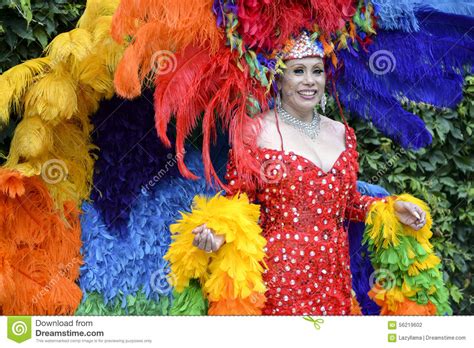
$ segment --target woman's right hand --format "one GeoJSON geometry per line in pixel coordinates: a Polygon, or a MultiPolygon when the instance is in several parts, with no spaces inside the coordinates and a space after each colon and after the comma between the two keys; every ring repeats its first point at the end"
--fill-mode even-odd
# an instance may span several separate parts
{"type": "Polygon", "coordinates": [[[197,247],[202,250],[204,250],[209,253],[217,251],[225,242],[225,236],[216,234],[212,229],[206,227],[206,223],[202,225],[197,227],[191,232],[196,235],[193,241],[193,245],[197,247]]]}

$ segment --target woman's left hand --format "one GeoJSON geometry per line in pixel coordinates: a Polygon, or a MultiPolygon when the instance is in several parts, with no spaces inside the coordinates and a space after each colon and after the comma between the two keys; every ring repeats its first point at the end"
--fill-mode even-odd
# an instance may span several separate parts
{"type": "Polygon", "coordinates": [[[404,201],[396,201],[394,204],[395,214],[400,222],[414,229],[414,230],[418,230],[422,228],[426,223],[426,213],[417,205],[413,203],[404,201]]]}

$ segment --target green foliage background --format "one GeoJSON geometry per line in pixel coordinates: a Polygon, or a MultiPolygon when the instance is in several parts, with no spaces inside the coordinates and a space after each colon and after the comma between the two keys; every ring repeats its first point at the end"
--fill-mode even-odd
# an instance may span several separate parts
{"type": "Polygon", "coordinates": [[[11,67],[20,63],[25,60],[33,58],[39,57],[46,46],[57,34],[70,30],[75,27],[76,23],[83,11],[86,1],[46,0],[0,0],[0,73],[11,67]]]}
{"type": "MultiPolygon", "coordinates": [[[[444,277],[449,289],[455,314],[473,314],[474,294],[472,280],[473,268],[471,248],[474,244],[474,237],[472,230],[474,219],[473,198],[474,194],[473,179],[474,164],[472,135],[474,130],[474,77],[470,76],[466,80],[464,101],[454,110],[438,110],[426,105],[407,105],[407,109],[413,111],[422,117],[433,136],[433,142],[430,147],[416,152],[405,151],[389,139],[384,137],[371,125],[354,118],[350,121],[358,136],[360,159],[360,179],[372,183],[380,185],[392,193],[408,192],[428,202],[431,208],[434,221],[434,232],[433,243],[438,251],[445,268],[444,277]]],[[[57,34],[73,29],[83,11],[86,1],[47,0],[43,1],[17,0],[0,0],[0,73],[25,60],[41,56],[43,49],[57,34]]],[[[13,119],[9,127],[0,131],[0,165],[2,161],[1,156],[6,154],[17,120],[13,119]]],[[[332,111],[327,114],[336,114],[332,103],[332,111]]]]}

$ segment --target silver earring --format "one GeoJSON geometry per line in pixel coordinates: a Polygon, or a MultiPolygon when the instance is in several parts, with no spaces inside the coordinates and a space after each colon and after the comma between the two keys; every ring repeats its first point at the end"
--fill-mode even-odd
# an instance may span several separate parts
{"type": "Polygon", "coordinates": [[[277,108],[281,108],[281,93],[279,90],[278,92],[275,103],[277,108]]]}
{"type": "Polygon", "coordinates": [[[321,107],[323,114],[325,114],[325,111],[327,102],[327,98],[325,93],[324,93],[321,99],[321,103],[320,101],[321,107]]]}

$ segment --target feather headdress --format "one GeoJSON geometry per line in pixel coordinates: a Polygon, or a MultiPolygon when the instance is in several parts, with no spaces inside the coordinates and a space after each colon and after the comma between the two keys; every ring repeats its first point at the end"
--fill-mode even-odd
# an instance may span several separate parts
{"type": "Polygon", "coordinates": [[[253,126],[251,117],[267,109],[276,76],[283,72],[284,62],[292,48],[291,41],[297,42],[302,29],[308,32],[313,42],[317,42],[318,54],[331,57],[331,62],[336,65],[335,47],[347,47],[347,35],[355,40],[359,37],[358,26],[349,20],[357,13],[366,12],[365,26],[359,29],[367,32],[365,36],[372,34],[373,10],[360,5],[357,9],[351,0],[325,1],[296,1],[267,0],[262,2],[217,0],[201,1],[197,12],[188,15],[185,20],[186,9],[195,8],[195,1],[177,0],[171,8],[166,8],[161,1],[155,1],[151,4],[124,0],[114,16],[113,36],[122,43],[125,36],[130,42],[118,67],[115,79],[116,91],[124,97],[133,98],[140,94],[142,85],[148,83],[150,74],[154,75],[155,95],[155,117],[157,132],[165,144],[170,145],[166,133],[167,128],[174,116],[176,120],[176,150],[178,155],[180,172],[187,178],[197,178],[185,167],[182,154],[185,140],[201,122],[203,133],[203,157],[206,179],[221,184],[210,161],[209,149],[218,125],[229,133],[237,167],[244,176],[259,169],[245,150],[245,129],[253,126]]]}
{"type": "MultiPolygon", "coordinates": [[[[406,148],[417,149],[431,144],[431,135],[420,118],[403,109],[402,100],[430,103],[439,107],[452,107],[459,101],[462,89],[464,65],[470,62],[474,50],[473,35],[469,29],[473,27],[472,7],[467,4],[455,10],[449,1],[431,1],[422,5],[418,1],[364,0],[355,1],[345,0],[332,1],[272,0],[257,1],[243,0],[229,0],[201,1],[198,7],[193,0],[178,0],[171,6],[165,6],[161,0],[151,3],[123,0],[114,18],[113,33],[117,40],[127,38],[130,42],[114,79],[119,94],[130,98],[138,95],[151,73],[155,73],[155,117],[158,134],[167,145],[166,129],[172,119],[176,119],[176,145],[178,153],[182,153],[185,140],[198,125],[202,124],[203,136],[203,156],[206,180],[217,179],[209,159],[209,147],[218,123],[229,132],[238,169],[245,176],[252,171],[253,163],[245,151],[242,135],[251,122],[254,115],[267,109],[275,86],[275,78],[285,70],[284,62],[301,32],[309,32],[308,36],[321,47],[327,62],[327,72],[335,87],[330,91],[347,109],[365,120],[370,121],[384,134],[390,137],[406,148]],[[197,8],[196,12],[183,19],[188,8],[197,8]]],[[[187,178],[196,178],[180,160],[179,168],[187,178]]]]}

